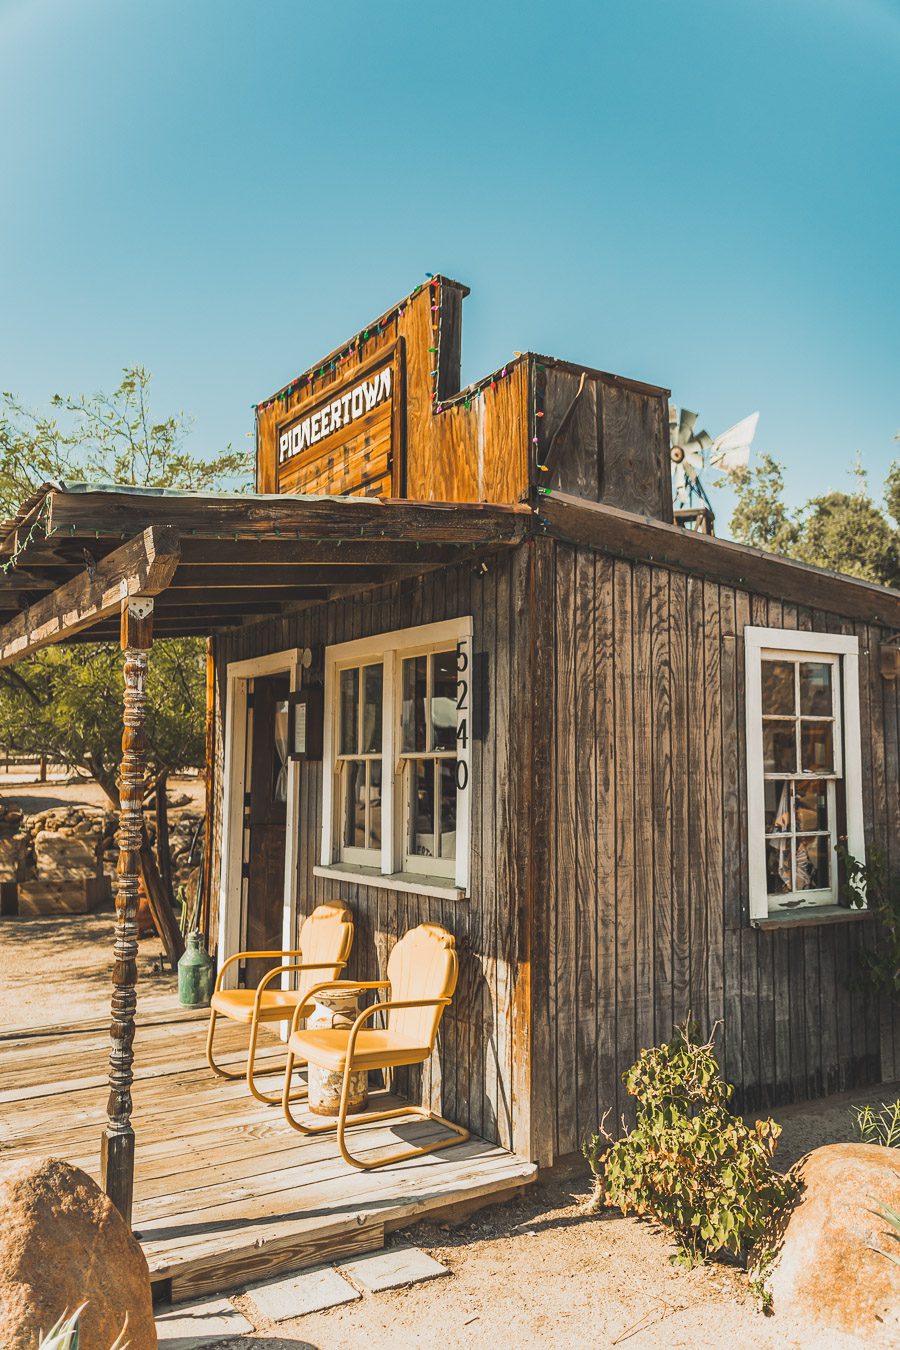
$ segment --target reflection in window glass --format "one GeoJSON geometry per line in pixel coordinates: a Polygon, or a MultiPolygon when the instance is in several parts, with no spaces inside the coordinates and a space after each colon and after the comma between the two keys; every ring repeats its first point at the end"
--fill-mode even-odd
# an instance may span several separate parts
{"type": "Polygon", "coordinates": [[[435,654],[432,658],[432,697],[431,702],[432,750],[451,750],[455,748],[457,715],[456,708],[457,675],[455,650],[435,654]]]}
{"type": "Polygon", "coordinates": [[[763,660],[761,669],[762,683],[762,710],[764,715],[795,715],[795,669],[793,661],[763,660]]]}
{"type": "Polygon", "coordinates": [[[802,662],[799,668],[800,696],[800,714],[831,717],[833,711],[832,688],[832,667],[829,663],[815,662],[802,662]]]}
{"type": "Polygon", "coordinates": [[[791,831],[791,814],[792,784],[790,780],[779,780],[771,779],[765,781],[764,787],[765,795],[765,830],[767,834],[787,832],[791,831]]]}
{"type": "Polygon", "coordinates": [[[354,668],[341,671],[340,678],[340,754],[354,754],[358,752],[357,740],[358,732],[358,670],[354,668]]]}
{"type": "Polygon", "coordinates": [[[764,770],[768,773],[793,773],[797,771],[796,740],[796,723],[792,720],[780,719],[763,722],[764,750],[764,770]]]}
{"type": "Polygon", "coordinates": [[[366,835],[365,824],[366,761],[351,761],[344,764],[345,787],[344,844],[349,847],[364,848],[366,835]]]}
{"type": "Polygon", "coordinates": [[[797,836],[795,848],[794,881],[794,890],[828,889],[830,883],[829,859],[830,847],[830,838],[824,835],[797,836]]]}
{"type": "Polygon", "coordinates": [[[363,753],[380,753],[382,748],[382,715],[383,665],[369,665],[363,669],[364,702],[363,707],[363,753]]]}
{"type": "Polygon", "coordinates": [[[831,773],[834,767],[832,722],[809,722],[801,719],[801,759],[800,768],[804,772],[831,773]]]}
{"type": "Polygon", "coordinates": [[[430,760],[413,760],[408,763],[411,787],[409,852],[415,856],[435,857],[435,811],[434,788],[434,762],[430,760]]]}
{"type": "Polygon", "coordinates": [[[402,693],[402,726],[401,747],[404,753],[426,750],[427,657],[421,656],[403,660],[402,693]]]}
{"type": "Polygon", "coordinates": [[[825,831],[829,829],[827,783],[821,780],[809,780],[796,782],[794,811],[797,830],[802,832],[813,831],[825,831]]]}
{"type": "Polygon", "coordinates": [[[447,859],[456,859],[456,802],[457,798],[456,779],[456,759],[441,761],[439,766],[440,780],[440,857],[447,859]]]}
{"type": "Polygon", "coordinates": [[[367,848],[376,849],[381,848],[382,832],[382,815],[381,798],[382,766],[381,761],[373,760],[368,763],[369,774],[368,787],[369,815],[367,848]]]}
{"type": "Polygon", "coordinates": [[[767,892],[771,894],[783,894],[791,891],[791,841],[789,837],[781,840],[767,842],[766,852],[767,892]]]}

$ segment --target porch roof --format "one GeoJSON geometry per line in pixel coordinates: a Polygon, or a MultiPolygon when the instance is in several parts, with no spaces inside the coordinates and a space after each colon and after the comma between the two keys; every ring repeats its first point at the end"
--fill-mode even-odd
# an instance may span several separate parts
{"type": "Polygon", "coordinates": [[[118,639],[120,600],[132,594],[156,595],[154,629],[157,637],[205,635],[246,621],[379,585],[521,541],[535,517],[528,506],[429,503],[342,496],[303,496],[139,489],[114,485],[46,483],[0,529],[0,666],[56,641],[118,639]]]}

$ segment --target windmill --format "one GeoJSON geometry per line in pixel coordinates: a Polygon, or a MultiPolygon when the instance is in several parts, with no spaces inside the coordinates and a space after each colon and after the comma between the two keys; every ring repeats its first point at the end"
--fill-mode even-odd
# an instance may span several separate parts
{"type": "Polygon", "coordinates": [[[696,430],[698,413],[669,404],[670,453],[673,469],[673,490],[676,519],[678,523],[705,533],[713,533],[714,512],[700,475],[711,469],[729,473],[746,466],[760,413],[756,411],[713,439],[705,430],[696,430]]]}

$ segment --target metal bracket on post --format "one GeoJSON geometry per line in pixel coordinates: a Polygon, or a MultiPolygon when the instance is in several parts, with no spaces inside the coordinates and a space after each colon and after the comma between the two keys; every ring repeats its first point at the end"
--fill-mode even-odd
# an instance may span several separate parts
{"type": "Polygon", "coordinates": [[[154,605],[153,599],[149,597],[139,596],[133,596],[128,599],[127,603],[128,613],[133,617],[139,620],[143,620],[153,613],[154,605]]]}

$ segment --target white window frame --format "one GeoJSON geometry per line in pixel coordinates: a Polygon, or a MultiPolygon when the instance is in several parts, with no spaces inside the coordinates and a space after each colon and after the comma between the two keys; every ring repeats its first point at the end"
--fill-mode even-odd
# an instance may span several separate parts
{"type": "Polygon", "coordinates": [[[468,892],[471,800],[472,680],[472,616],[398,630],[325,648],[325,677],[321,864],[314,869],[316,875],[356,879],[365,884],[447,898],[460,898],[468,892]],[[433,859],[431,871],[405,866],[406,832],[403,816],[403,779],[410,756],[401,751],[402,663],[407,657],[423,655],[455,646],[458,654],[457,719],[456,757],[459,765],[456,814],[456,858],[443,872],[438,859],[433,859]],[[337,765],[340,729],[340,673],[344,668],[376,663],[383,664],[382,767],[382,827],[380,859],[366,866],[355,858],[355,850],[342,849],[337,765]]]}
{"type": "MultiPolygon", "coordinates": [[[[744,630],[746,686],[745,698],[749,891],[749,912],[752,925],[762,921],[787,922],[801,914],[805,921],[815,920],[817,909],[822,916],[839,905],[837,859],[832,857],[832,894],[792,910],[769,909],[766,872],[764,745],[762,703],[762,657],[782,657],[794,661],[809,656],[832,659],[839,675],[835,692],[834,772],[843,781],[848,852],[864,863],[865,847],[863,814],[858,657],[859,645],[857,636],[749,626],[744,630]]],[[[829,812],[834,839],[834,783],[829,788],[829,812]]],[[[824,776],[810,773],[810,779],[824,776]]]]}

